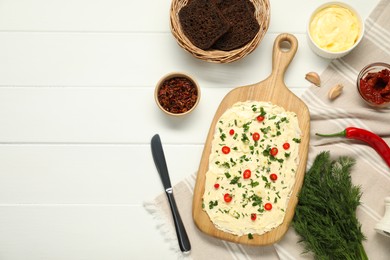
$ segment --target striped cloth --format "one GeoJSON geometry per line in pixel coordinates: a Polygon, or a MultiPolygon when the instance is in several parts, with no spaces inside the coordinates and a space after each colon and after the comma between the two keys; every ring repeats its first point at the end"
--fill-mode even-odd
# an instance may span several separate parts
{"type": "MultiPolygon", "coordinates": [[[[362,204],[358,207],[357,215],[362,225],[362,230],[367,238],[364,245],[368,257],[375,260],[390,259],[390,239],[375,232],[374,228],[384,214],[384,198],[390,195],[390,169],[378,154],[370,147],[362,142],[339,138],[320,138],[315,136],[315,132],[326,133],[339,132],[349,126],[360,127],[376,133],[382,137],[390,145],[390,109],[375,110],[367,106],[360,98],[356,88],[356,81],[359,71],[368,64],[374,62],[390,62],[390,0],[382,0],[366,20],[366,29],[364,38],[355,50],[343,58],[332,61],[328,67],[321,75],[321,87],[312,86],[303,94],[302,98],[309,107],[311,118],[311,136],[308,163],[308,169],[314,160],[315,156],[322,151],[330,151],[331,156],[335,158],[339,156],[350,156],[356,159],[356,164],[351,172],[353,184],[362,186],[363,195],[361,199],[362,204]],[[337,84],[344,84],[343,94],[331,102],[327,97],[330,88],[337,84]]],[[[173,187],[177,202],[192,245],[192,249],[190,255],[184,255],[179,251],[171,215],[165,194],[158,196],[154,201],[145,203],[145,207],[160,220],[161,230],[171,242],[172,248],[178,251],[180,257],[198,259],[313,259],[312,255],[308,254],[302,255],[303,245],[298,243],[299,237],[291,227],[279,243],[265,247],[254,247],[231,243],[210,237],[199,231],[195,226],[192,219],[192,198],[196,175],[192,175],[173,187]]]]}

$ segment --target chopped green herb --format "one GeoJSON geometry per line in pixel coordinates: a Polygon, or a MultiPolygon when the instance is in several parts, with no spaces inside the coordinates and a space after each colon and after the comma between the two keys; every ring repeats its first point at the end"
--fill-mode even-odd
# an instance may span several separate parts
{"type": "Polygon", "coordinates": [[[230,168],[230,164],[228,162],[224,162],[221,166],[222,166],[229,169],[230,168]]]}
{"type": "Polygon", "coordinates": [[[265,183],[264,187],[269,189],[270,187],[271,189],[271,183],[267,177],[263,175],[262,176],[261,175],[262,179],[265,183]]]}
{"type": "Polygon", "coordinates": [[[249,140],[248,136],[244,133],[242,133],[242,136],[241,141],[245,143],[249,142],[249,140]]]}
{"type": "Polygon", "coordinates": [[[263,150],[263,155],[266,157],[270,156],[270,154],[271,146],[270,148],[269,144],[265,150],[263,150]]]}
{"type": "Polygon", "coordinates": [[[251,178],[250,181],[250,185],[252,188],[258,186],[259,184],[259,182],[257,181],[253,181],[251,178]]]}
{"type": "Polygon", "coordinates": [[[233,168],[237,163],[231,158],[230,158],[230,162],[233,168]]]}
{"type": "Polygon", "coordinates": [[[297,138],[293,138],[292,140],[297,143],[300,143],[301,141],[301,139],[297,138]]]}
{"type": "Polygon", "coordinates": [[[235,176],[230,182],[230,184],[237,184],[240,178],[239,176],[235,176]]]}
{"type": "Polygon", "coordinates": [[[209,209],[213,209],[214,207],[218,205],[218,201],[216,200],[214,201],[210,201],[209,204],[209,209]]]}
{"type": "Polygon", "coordinates": [[[262,205],[262,198],[259,196],[255,194],[252,194],[249,198],[252,202],[252,206],[258,206],[262,205]]]}
{"type": "Polygon", "coordinates": [[[273,156],[270,156],[270,160],[273,161],[277,161],[282,164],[284,161],[285,160],[281,158],[277,158],[273,156]]]}
{"type": "Polygon", "coordinates": [[[244,132],[247,132],[249,130],[249,126],[251,123],[251,121],[246,123],[243,125],[244,132]]]}
{"type": "Polygon", "coordinates": [[[241,162],[245,161],[247,162],[251,160],[248,158],[247,157],[245,154],[243,155],[238,159],[240,159],[240,163],[243,163],[241,162]]]}
{"type": "Polygon", "coordinates": [[[260,110],[260,114],[261,116],[265,116],[266,114],[266,113],[263,107],[261,107],[260,110]]]}
{"type": "Polygon", "coordinates": [[[271,127],[269,126],[265,128],[261,128],[260,130],[263,134],[267,134],[271,129],[271,127]]]}

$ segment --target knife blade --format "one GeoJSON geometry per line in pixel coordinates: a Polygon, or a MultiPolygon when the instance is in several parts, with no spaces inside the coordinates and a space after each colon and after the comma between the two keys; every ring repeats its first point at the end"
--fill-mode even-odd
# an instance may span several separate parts
{"type": "Polygon", "coordinates": [[[152,137],[151,142],[151,148],[154,161],[155,164],[163,184],[164,189],[168,199],[171,210],[177,236],[180,249],[183,252],[190,252],[191,248],[190,242],[188,236],[181,218],[174,198],[172,186],[170,180],[167,166],[163,149],[160,136],[157,134],[152,137]]]}

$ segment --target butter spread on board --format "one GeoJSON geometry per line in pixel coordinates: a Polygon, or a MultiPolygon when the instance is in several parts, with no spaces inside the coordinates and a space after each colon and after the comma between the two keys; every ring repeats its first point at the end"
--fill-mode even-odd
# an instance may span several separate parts
{"type": "Polygon", "coordinates": [[[297,115],[269,102],[247,101],[237,103],[223,113],[217,122],[209,159],[209,168],[206,173],[205,190],[203,197],[203,208],[207,213],[214,225],[220,230],[237,235],[251,234],[262,234],[272,230],[282,223],[295,180],[296,171],[298,166],[298,153],[301,134],[298,123],[297,115]]]}
{"type": "Polygon", "coordinates": [[[347,50],[355,44],[359,37],[361,28],[360,27],[357,15],[349,9],[340,5],[332,4],[321,9],[314,14],[309,25],[309,32],[314,42],[322,49],[333,52],[339,52],[347,50]]]}

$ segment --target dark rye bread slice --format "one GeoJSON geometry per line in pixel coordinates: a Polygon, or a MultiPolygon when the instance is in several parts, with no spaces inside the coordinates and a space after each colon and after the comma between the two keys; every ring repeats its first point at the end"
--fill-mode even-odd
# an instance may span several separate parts
{"type": "Polygon", "coordinates": [[[254,5],[251,1],[247,0],[214,0],[217,5],[217,6],[219,10],[223,10],[230,6],[234,5],[235,4],[240,1],[245,2],[247,3],[249,10],[251,13],[255,13],[256,10],[254,5]]]}
{"type": "Polygon", "coordinates": [[[207,0],[191,0],[186,6],[182,7],[179,13],[179,19],[183,32],[194,45],[201,49],[206,50],[210,48],[219,38],[229,30],[230,26],[227,20],[223,17],[221,13],[218,9],[213,1],[207,0]]]}
{"type": "Polygon", "coordinates": [[[260,29],[260,25],[254,15],[254,9],[253,3],[248,0],[218,0],[217,5],[220,10],[225,18],[229,21],[231,27],[228,32],[218,39],[213,46],[213,48],[221,50],[228,51],[239,48],[246,44],[253,39],[260,29]]]}

